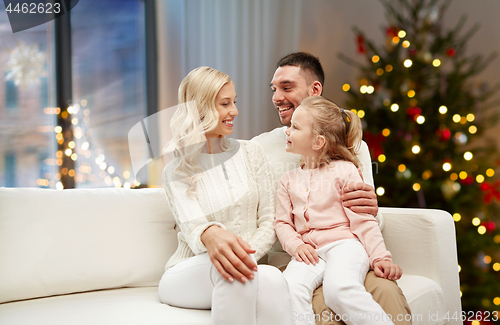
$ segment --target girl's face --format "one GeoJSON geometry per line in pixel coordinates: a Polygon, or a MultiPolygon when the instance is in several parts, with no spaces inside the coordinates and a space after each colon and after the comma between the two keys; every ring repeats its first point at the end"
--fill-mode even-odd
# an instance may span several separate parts
{"type": "Polygon", "coordinates": [[[223,86],[217,95],[215,101],[215,106],[219,115],[219,121],[217,127],[211,132],[205,135],[210,138],[225,136],[233,133],[233,123],[234,117],[238,115],[238,111],[235,105],[236,101],[235,100],[236,96],[233,82],[229,82],[223,86]]]}
{"type": "Polygon", "coordinates": [[[295,111],[291,119],[291,126],[285,131],[287,142],[285,149],[288,152],[299,154],[305,157],[315,158],[317,154],[313,147],[316,137],[312,131],[312,118],[307,110],[300,105],[295,111]]]}

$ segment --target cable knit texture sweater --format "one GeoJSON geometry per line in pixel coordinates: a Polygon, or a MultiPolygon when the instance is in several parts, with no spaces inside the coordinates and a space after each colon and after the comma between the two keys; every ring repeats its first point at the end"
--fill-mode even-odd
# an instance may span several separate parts
{"type": "Polygon", "coordinates": [[[178,234],[178,248],[167,263],[166,269],[190,257],[206,252],[206,248],[201,241],[200,236],[209,226],[216,225],[241,237],[256,251],[254,255],[257,260],[264,256],[277,240],[273,227],[275,214],[275,190],[273,177],[262,148],[258,143],[250,141],[240,141],[229,139],[230,147],[226,152],[218,154],[200,154],[198,162],[204,171],[201,178],[196,184],[196,197],[187,194],[188,184],[177,176],[174,169],[179,161],[175,160],[167,164],[163,172],[163,184],[169,204],[180,230],[178,234]]]}
{"type": "Polygon", "coordinates": [[[379,260],[391,260],[391,255],[386,248],[376,220],[372,215],[364,213],[356,213],[342,206],[341,196],[344,188],[348,183],[362,181],[354,164],[346,161],[333,161],[326,165],[313,169],[298,168],[284,174],[280,179],[280,186],[277,193],[276,226],[277,235],[285,250],[293,257],[299,246],[306,243],[318,249],[332,242],[345,239],[358,238],[363,245],[368,254],[371,268],[379,260]]]}

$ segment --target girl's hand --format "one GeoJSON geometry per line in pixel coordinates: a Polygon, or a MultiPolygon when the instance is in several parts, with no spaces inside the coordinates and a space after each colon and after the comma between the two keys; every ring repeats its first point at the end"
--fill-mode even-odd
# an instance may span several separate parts
{"type": "Polygon", "coordinates": [[[311,245],[307,244],[301,244],[296,250],[294,256],[295,257],[297,261],[306,263],[308,266],[310,263],[314,265],[319,262],[319,258],[317,253],[316,251],[311,245]]]}
{"type": "Polygon", "coordinates": [[[348,208],[357,213],[367,213],[376,216],[378,212],[377,196],[373,187],[369,185],[362,182],[355,183],[353,182],[344,187],[343,191],[343,195],[341,197],[343,206],[348,208]]]}
{"type": "Polygon", "coordinates": [[[401,278],[402,273],[402,269],[397,265],[389,261],[377,261],[374,266],[374,270],[375,274],[379,277],[384,278],[391,280],[397,280],[401,278]]]}
{"type": "Polygon", "coordinates": [[[254,276],[253,271],[257,271],[257,264],[251,259],[250,255],[256,252],[241,237],[237,236],[232,233],[217,226],[211,226],[204,231],[201,236],[201,241],[206,247],[212,263],[218,271],[227,281],[232,282],[236,279],[244,284],[248,279],[253,280],[254,276]]]}

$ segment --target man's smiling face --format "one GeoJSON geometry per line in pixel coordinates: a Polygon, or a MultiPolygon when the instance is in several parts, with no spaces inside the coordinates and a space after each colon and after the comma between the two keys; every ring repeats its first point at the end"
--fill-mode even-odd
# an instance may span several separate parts
{"type": "Polygon", "coordinates": [[[273,103],[278,111],[280,117],[280,121],[283,125],[290,126],[292,116],[296,108],[301,104],[302,100],[312,95],[312,91],[311,86],[307,83],[306,73],[301,70],[299,66],[284,66],[278,68],[275,73],[271,82],[271,89],[273,92],[273,103]]]}

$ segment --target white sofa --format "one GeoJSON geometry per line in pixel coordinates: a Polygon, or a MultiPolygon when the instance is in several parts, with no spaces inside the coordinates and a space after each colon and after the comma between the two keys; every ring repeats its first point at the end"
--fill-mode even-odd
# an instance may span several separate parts
{"type": "MultiPolygon", "coordinates": [[[[81,189],[60,191],[30,188],[0,188],[0,325],[69,325],[97,325],[210,324],[210,311],[175,308],[160,303],[157,293],[157,286],[168,258],[174,251],[177,245],[175,223],[161,189],[81,189]]],[[[439,210],[381,208],[385,221],[384,235],[388,248],[405,273],[399,282],[413,312],[414,324],[462,324],[452,319],[454,313],[461,313],[454,221],[449,214],[439,210]],[[447,311],[450,321],[445,319],[447,311]]]]}

